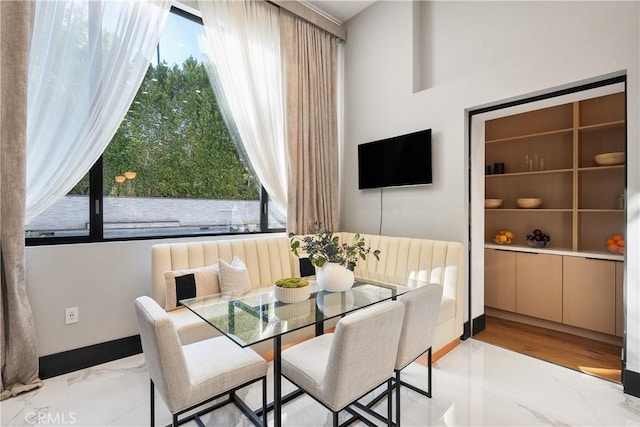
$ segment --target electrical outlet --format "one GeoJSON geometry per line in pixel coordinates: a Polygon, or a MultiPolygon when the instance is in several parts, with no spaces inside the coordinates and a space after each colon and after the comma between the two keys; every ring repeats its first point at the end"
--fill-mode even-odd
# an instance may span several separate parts
{"type": "Polygon", "coordinates": [[[65,324],[69,324],[76,323],[79,321],[78,311],[78,307],[70,307],[65,309],[65,324]]]}

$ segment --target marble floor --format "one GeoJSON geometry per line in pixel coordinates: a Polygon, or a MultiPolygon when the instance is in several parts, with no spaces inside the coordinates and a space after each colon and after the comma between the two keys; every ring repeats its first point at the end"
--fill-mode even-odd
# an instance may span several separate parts
{"type": "MultiPolygon", "coordinates": [[[[621,385],[471,339],[464,342],[434,364],[433,376],[434,398],[428,399],[406,389],[402,391],[403,425],[411,426],[640,426],[640,399],[623,393],[621,385]]],[[[1,426],[145,426],[149,424],[148,380],[142,355],[138,355],[46,380],[42,389],[0,402],[1,426]]],[[[309,397],[301,397],[283,407],[283,426],[318,426],[331,425],[331,414],[309,397]]],[[[202,418],[207,426],[247,426],[251,425],[232,404],[202,418]]],[[[403,379],[416,383],[424,382],[425,368],[414,363],[403,372],[403,379]]],[[[160,397],[156,395],[156,420],[159,426],[170,423],[170,416],[160,397]]],[[[254,386],[239,394],[254,408],[260,406],[259,386],[254,386]]],[[[292,386],[285,384],[285,392],[292,386]]]]}

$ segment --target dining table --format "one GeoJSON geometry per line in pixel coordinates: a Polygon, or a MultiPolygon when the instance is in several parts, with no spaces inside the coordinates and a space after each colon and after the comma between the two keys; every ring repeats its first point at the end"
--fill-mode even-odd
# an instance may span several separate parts
{"type": "MultiPolygon", "coordinates": [[[[242,294],[226,292],[181,300],[180,303],[201,318],[207,323],[241,347],[247,347],[268,340],[273,340],[273,400],[267,407],[268,411],[273,410],[273,425],[277,427],[282,425],[282,405],[303,393],[298,389],[282,397],[281,359],[282,339],[286,334],[305,328],[312,328],[316,336],[323,334],[326,325],[333,326],[339,318],[357,310],[395,298],[420,285],[418,281],[386,276],[365,278],[356,278],[352,287],[343,292],[329,292],[322,290],[314,280],[310,280],[310,298],[294,303],[283,303],[276,300],[272,286],[261,287],[242,294]],[[402,283],[407,285],[399,285],[395,283],[402,283]]],[[[263,414],[261,409],[256,412],[259,417],[263,414]]]]}

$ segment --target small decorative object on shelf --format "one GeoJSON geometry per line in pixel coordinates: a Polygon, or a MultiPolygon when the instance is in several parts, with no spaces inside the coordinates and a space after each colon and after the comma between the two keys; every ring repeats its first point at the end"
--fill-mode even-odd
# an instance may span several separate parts
{"type": "Polygon", "coordinates": [[[539,229],[534,229],[531,233],[526,236],[526,241],[528,245],[533,247],[540,248],[544,248],[549,244],[550,240],[550,235],[547,233],[539,229]]]}
{"type": "Polygon", "coordinates": [[[495,163],[493,167],[493,173],[496,174],[504,174],[505,172],[505,164],[501,162],[502,163],[495,163]]]}
{"type": "Polygon", "coordinates": [[[501,230],[495,235],[494,239],[495,243],[502,245],[509,245],[513,242],[514,235],[511,231],[505,230],[501,230]]]}
{"type": "Polygon", "coordinates": [[[526,209],[534,209],[539,208],[542,204],[542,199],[540,198],[519,198],[516,200],[516,204],[519,208],[526,209]]]}
{"type": "Polygon", "coordinates": [[[308,280],[300,277],[290,277],[277,280],[274,287],[274,299],[283,303],[293,303],[303,301],[309,299],[310,295],[310,288],[308,280]]]}
{"type": "Polygon", "coordinates": [[[615,234],[608,238],[606,242],[608,251],[615,254],[624,254],[625,245],[625,241],[623,236],[619,234],[615,234]]]}
{"type": "Polygon", "coordinates": [[[488,198],[486,199],[485,200],[485,208],[487,209],[491,209],[500,208],[503,202],[503,199],[497,198],[488,198]]]}
{"type": "Polygon", "coordinates": [[[544,157],[537,155],[539,154],[534,154],[532,158],[529,154],[525,154],[525,165],[524,170],[529,172],[534,171],[542,171],[545,169],[544,162],[544,157]]]}
{"type": "Polygon", "coordinates": [[[625,152],[611,152],[609,153],[605,153],[599,154],[594,156],[594,160],[596,164],[600,166],[604,166],[619,165],[624,164],[625,160],[625,152]]]}

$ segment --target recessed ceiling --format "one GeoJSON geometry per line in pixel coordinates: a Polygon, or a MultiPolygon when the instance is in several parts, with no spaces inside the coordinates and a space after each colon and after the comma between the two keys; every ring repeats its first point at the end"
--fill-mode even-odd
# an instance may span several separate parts
{"type": "Polygon", "coordinates": [[[339,23],[344,23],[374,3],[376,1],[364,0],[346,0],[342,1],[336,0],[300,0],[300,2],[312,8],[318,10],[339,23]]]}

